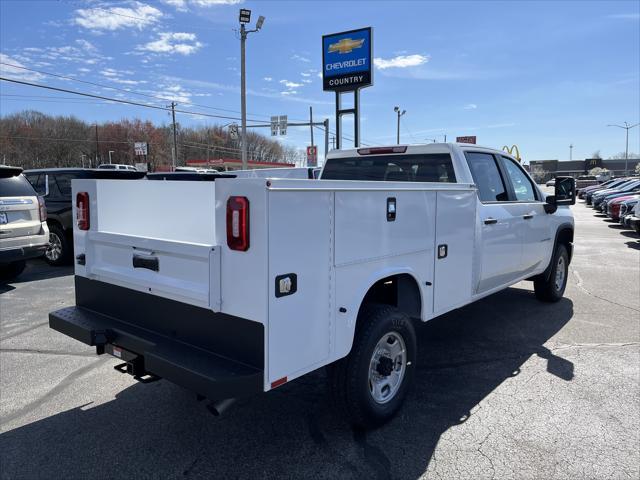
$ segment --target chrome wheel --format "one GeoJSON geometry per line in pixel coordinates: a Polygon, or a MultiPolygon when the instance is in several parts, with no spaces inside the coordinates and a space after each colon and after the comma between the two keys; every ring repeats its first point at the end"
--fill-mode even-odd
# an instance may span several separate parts
{"type": "Polygon", "coordinates": [[[560,256],[558,260],[556,268],[555,281],[555,285],[556,291],[562,290],[565,281],[566,269],[564,257],[560,256]]]}
{"type": "Polygon", "coordinates": [[[50,261],[55,261],[59,260],[62,254],[62,242],[58,235],[50,232],[49,244],[45,253],[46,258],[50,261]]]}
{"type": "Polygon", "coordinates": [[[370,393],[375,402],[382,404],[386,403],[393,399],[398,392],[402,383],[405,373],[407,361],[407,353],[405,343],[401,336],[395,332],[388,332],[379,340],[373,352],[370,362],[368,380],[370,393]]]}

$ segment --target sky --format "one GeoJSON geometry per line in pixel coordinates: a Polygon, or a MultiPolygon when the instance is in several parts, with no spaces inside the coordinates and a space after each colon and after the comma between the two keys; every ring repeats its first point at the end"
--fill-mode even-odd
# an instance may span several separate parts
{"type": "MultiPolygon", "coordinates": [[[[250,34],[247,41],[247,108],[249,123],[267,123],[272,115],[287,115],[290,121],[308,121],[311,105],[315,122],[330,118],[331,131],[335,130],[334,93],[322,91],[322,35],[369,26],[373,27],[374,85],[360,91],[361,140],[370,146],[396,143],[396,105],[407,112],[401,119],[401,143],[421,143],[470,135],[477,136],[478,144],[496,148],[516,143],[524,159],[569,159],[569,145],[573,145],[573,159],[587,158],[599,150],[604,159],[625,150],[625,130],[606,125],[640,122],[640,1],[484,1],[461,2],[412,1],[292,1],[180,0],[146,1],[0,0],[0,76],[49,86],[162,106],[174,101],[189,114],[177,114],[180,125],[225,125],[238,120],[240,108],[240,43],[237,31],[239,7],[251,9],[253,24],[260,14],[266,17],[262,31],[250,34]]],[[[171,122],[168,112],[138,106],[117,104],[0,80],[0,115],[31,108],[53,115],[73,115],[92,123],[138,117],[159,124],[171,122]]],[[[277,141],[303,149],[310,141],[309,127],[293,127],[277,141]]],[[[629,151],[640,152],[640,126],[629,132],[629,151]]],[[[342,127],[350,139],[353,135],[353,122],[346,117],[342,127]]],[[[324,141],[322,132],[315,129],[315,142],[324,141]]],[[[270,129],[257,129],[268,136],[270,129]]]]}

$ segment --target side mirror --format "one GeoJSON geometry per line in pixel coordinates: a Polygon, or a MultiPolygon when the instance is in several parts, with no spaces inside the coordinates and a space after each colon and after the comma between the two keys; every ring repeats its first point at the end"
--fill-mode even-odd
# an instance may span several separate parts
{"type": "Polygon", "coordinates": [[[576,201],[576,192],[575,179],[572,177],[556,177],[555,179],[554,194],[546,197],[545,209],[546,213],[552,214],[557,210],[557,206],[562,205],[574,205],[576,201]]]}
{"type": "Polygon", "coordinates": [[[555,185],[555,189],[554,196],[556,205],[574,205],[576,202],[576,185],[574,177],[556,177],[555,185]]]}

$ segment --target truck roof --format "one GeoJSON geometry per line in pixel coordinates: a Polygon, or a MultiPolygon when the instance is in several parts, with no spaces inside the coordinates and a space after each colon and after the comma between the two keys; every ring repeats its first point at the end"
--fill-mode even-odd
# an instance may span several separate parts
{"type": "Polygon", "coordinates": [[[500,154],[511,158],[517,160],[514,156],[504,151],[473,144],[449,142],[447,143],[405,144],[401,145],[373,146],[339,150],[333,150],[328,153],[327,159],[338,158],[349,158],[368,155],[374,155],[378,154],[393,155],[420,154],[429,153],[451,153],[455,147],[464,150],[482,151],[500,154]]]}

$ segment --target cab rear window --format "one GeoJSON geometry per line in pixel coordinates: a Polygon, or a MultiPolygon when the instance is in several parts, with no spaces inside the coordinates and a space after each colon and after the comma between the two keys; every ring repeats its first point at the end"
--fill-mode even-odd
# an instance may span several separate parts
{"type": "Polygon", "coordinates": [[[30,196],[36,196],[36,193],[31,185],[23,175],[16,175],[18,176],[6,177],[0,177],[0,197],[30,196]]]}
{"type": "Polygon", "coordinates": [[[322,173],[322,179],[337,180],[394,181],[411,182],[445,182],[449,183],[456,182],[455,174],[450,154],[412,154],[410,155],[392,155],[366,156],[350,158],[340,158],[328,160],[322,173]]]}

